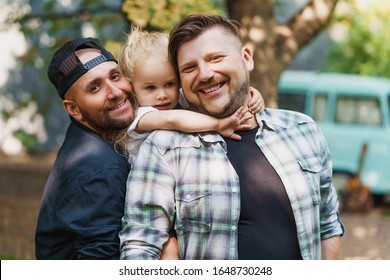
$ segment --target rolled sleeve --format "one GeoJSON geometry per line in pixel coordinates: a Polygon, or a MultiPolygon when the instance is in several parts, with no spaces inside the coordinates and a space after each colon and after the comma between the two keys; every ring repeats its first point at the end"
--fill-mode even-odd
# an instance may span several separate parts
{"type": "Polygon", "coordinates": [[[318,144],[320,147],[322,163],[323,169],[321,170],[320,181],[321,202],[320,209],[320,230],[321,240],[329,238],[338,235],[342,236],[344,233],[344,228],[339,218],[339,204],[338,195],[333,185],[332,178],[332,164],[330,152],[325,139],[318,127],[318,144]]]}
{"type": "Polygon", "coordinates": [[[147,138],[141,146],[133,167],[128,177],[127,186],[124,215],[122,219],[122,230],[119,235],[121,246],[121,259],[157,259],[160,257],[163,244],[167,242],[169,237],[169,232],[172,227],[174,214],[174,190],[175,182],[167,163],[161,155],[159,150],[147,138]]]}

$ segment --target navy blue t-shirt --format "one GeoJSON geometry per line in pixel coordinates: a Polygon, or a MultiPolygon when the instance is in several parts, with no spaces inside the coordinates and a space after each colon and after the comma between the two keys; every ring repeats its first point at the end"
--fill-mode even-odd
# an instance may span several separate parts
{"type": "Polygon", "coordinates": [[[252,259],[257,260],[261,259],[278,260],[302,259],[300,252],[296,230],[296,226],[291,207],[285,188],[280,178],[276,172],[255,142],[255,138],[258,127],[254,128],[256,129],[235,132],[243,138],[239,141],[237,141],[225,138],[228,149],[228,157],[239,177],[240,181],[241,208],[239,224],[238,243],[238,253],[239,259],[246,260],[252,259]]]}

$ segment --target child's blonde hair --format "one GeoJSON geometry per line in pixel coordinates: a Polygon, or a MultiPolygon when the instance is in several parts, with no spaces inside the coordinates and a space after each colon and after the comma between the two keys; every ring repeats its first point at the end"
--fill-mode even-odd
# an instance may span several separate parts
{"type": "Polygon", "coordinates": [[[143,30],[139,27],[132,27],[132,31],[128,34],[126,42],[122,48],[119,58],[119,65],[122,70],[124,75],[130,80],[132,80],[135,71],[136,63],[143,60],[152,55],[156,55],[161,56],[161,59],[168,58],[168,35],[161,32],[143,30]]]}
{"type": "MultiPolygon", "coordinates": [[[[153,55],[157,55],[164,59],[168,59],[168,35],[160,32],[143,30],[139,27],[132,27],[131,32],[128,34],[126,42],[120,52],[118,64],[122,71],[124,76],[125,76],[131,81],[134,76],[137,61],[142,61],[153,55]]],[[[122,154],[128,155],[126,147],[129,139],[127,132],[127,128],[119,133],[114,143],[115,149],[122,154]]]]}

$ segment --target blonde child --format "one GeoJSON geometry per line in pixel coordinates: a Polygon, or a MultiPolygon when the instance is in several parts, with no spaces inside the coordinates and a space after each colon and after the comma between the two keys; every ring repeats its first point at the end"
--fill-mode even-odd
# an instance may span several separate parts
{"type": "MultiPolygon", "coordinates": [[[[129,162],[133,163],[139,146],[147,136],[149,132],[157,129],[176,130],[190,133],[195,132],[215,131],[222,135],[239,141],[241,137],[233,132],[237,130],[242,130],[250,127],[244,123],[250,118],[250,114],[263,110],[264,106],[263,99],[258,91],[251,89],[252,99],[249,104],[249,109],[239,108],[233,115],[221,119],[190,111],[179,109],[185,104],[185,100],[180,91],[180,84],[178,76],[168,58],[168,37],[165,33],[144,31],[137,28],[133,28],[127,39],[119,57],[119,65],[126,77],[130,80],[139,105],[136,118],[128,129],[126,143],[129,156],[129,162]]],[[[173,236],[165,245],[161,259],[179,259],[177,240],[173,236]]]]}

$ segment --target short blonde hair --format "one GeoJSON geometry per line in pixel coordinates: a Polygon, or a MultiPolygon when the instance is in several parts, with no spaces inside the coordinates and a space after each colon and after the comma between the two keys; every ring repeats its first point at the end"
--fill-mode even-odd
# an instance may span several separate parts
{"type": "Polygon", "coordinates": [[[125,76],[131,81],[134,75],[136,63],[143,60],[152,55],[158,55],[162,58],[168,58],[168,35],[161,32],[143,30],[139,27],[132,27],[132,31],[128,34],[126,42],[122,48],[119,58],[119,65],[125,76]]]}

